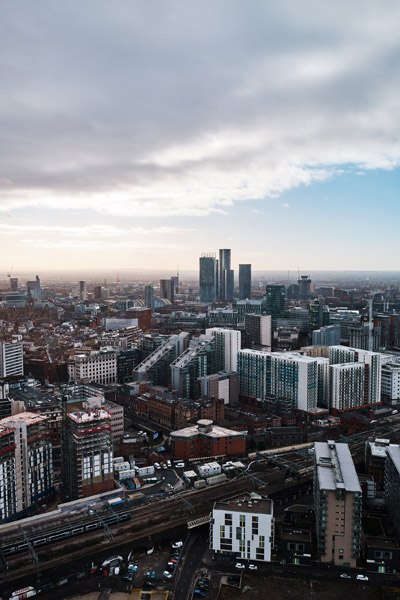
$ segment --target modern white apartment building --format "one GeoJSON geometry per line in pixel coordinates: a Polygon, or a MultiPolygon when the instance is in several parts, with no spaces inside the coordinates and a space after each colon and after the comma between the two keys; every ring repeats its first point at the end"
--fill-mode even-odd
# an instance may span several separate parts
{"type": "Polygon", "coordinates": [[[400,404],[400,362],[395,361],[386,363],[382,366],[381,377],[382,399],[387,403],[394,405],[400,404]]]}
{"type": "Polygon", "coordinates": [[[346,566],[355,567],[361,551],[362,492],[351,454],[347,444],[328,441],[328,442],[315,442],[314,483],[314,495],[318,551],[321,562],[333,564],[337,566],[346,566]]]}
{"type": "Polygon", "coordinates": [[[237,357],[238,353],[241,348],[241,331],[222,328],[210,328],[206,329],[206,335],[215,337],[215,371],[237,371],[237,357]]]}
{"type": "Polygon", "coordinates": [[[266,498],[253,499],[250,495],[243,496],[223,501],[219,501],[214,504],[211,521],[210,542],[211,547],[215,553],[233,555],[238,559],[243,559],[257,561],[271,561],[271,553],[274,546],[274,530],[273,501],[266,498]]]}
{"type": "Polygon", "coordinates": [[[15,341],[11,342],[4,341],[0,341],[0,378],[11,376],[23,375],[24,372],[23,367],[23,347],[22,342],[15,341]]]}
{"type": "Polygon", "coordinates": [[[365,404],[365,368],[363,364],[359,363],[346,363],[342,364],[330,365],[330,408],[338,410],[344,410],[359,407],[365,404]]]}
{"type": "Polygon", "coordinates": [[[270,360],[271,354],[263,351],[248,349],[243,349],[238,352],[238,360],[237,369],[240,381],[240,394],[247,397],[256,398],[262,400],[266,400],[270,393],[269,388],[269,377],[267,377],[270,366],[270,360]]]}
{"type": "Polygon", "coordinates": [[[79,382],[83,380],[103,384],[107,384],[116,383],[117,379],[117,353],[115,349],[105,348],[89,354],[79,354],[72,357],[68,360],[68,373],[70,381],[79,382]]]}
{"type": "Polygon", "coordinates": [[[289,352],[283,353],[272,353],[270,356],[271,367],[270,382],[270,391],[273,396],[280,397],[289,397],[293,402],[294,407],[307,412],[317,407],[318,389],[318,364],[316,359],[289,352]]]}
{"type": "Polygon", "coordinates": [[[364,404],[376,404],[381,402],[381,375],[382,359],[381,354],[375,352],[342,346],[331,346],[329,349],[329,357],[330,365],[348,363],[359,363],[364,365],[364,404]]]}

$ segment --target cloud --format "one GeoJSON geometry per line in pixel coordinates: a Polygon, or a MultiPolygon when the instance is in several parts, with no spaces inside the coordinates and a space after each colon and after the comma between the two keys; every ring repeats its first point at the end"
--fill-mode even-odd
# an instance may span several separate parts
{"type": "MultiPolygon", "coordinates": [[[[0,74],[3,88],[0,109],[0,210],[47,209],[136,218],[186,216],[202,217],[215,213],[224,213],[235,203],[279,197],[285,191],[334,177],[345,163],[351,170],[392,169],[400,165],[400,123],[392,117],[400,110],[400,40],[396,26],[400,19],[400,4],[388,0],[383,8],[372,1],[324,4],[315,0],[275,3],[238,1],[202,2],[135,3],[122,0],[116,4],[103,0],[55,2],[49,0],[33,5],[5,0],[2,5],[0,27],[0,74]]],[[[119,234],[110,228],[101,230],[103,236],[113,237],[119,234]]]]}
{"type": "Polygon", "coordinates": [[[286,209],[289,209],[290,207],[291,206],[287,203],[281,203],[281,206],[286,209]]]}

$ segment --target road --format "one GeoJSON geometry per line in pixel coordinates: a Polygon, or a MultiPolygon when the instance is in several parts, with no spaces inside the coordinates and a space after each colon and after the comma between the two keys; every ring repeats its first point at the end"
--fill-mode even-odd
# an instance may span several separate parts
{"type": "Polygon", "coordinates": [[[175,587],[174,596],[175,600],[190,600],[191,596],[193,580],[198,570],[201,566],[202,559],[209,545],[209,528],[203,526],[197,531],[189,536],[185,550],[183,561],[181,565],[175,587]]]}

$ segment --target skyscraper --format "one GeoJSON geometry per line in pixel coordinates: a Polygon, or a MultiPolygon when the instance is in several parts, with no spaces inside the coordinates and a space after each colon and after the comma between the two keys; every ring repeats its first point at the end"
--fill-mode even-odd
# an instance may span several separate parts
{"type": "Polygon", "coordinates": [[[308,275],[303,275],[298,279],[299,293],[299,299],[304,300],[305,300],[309,299],[311,291],[311,280],[308,275]]]}
{"type": "Polygon", "coordinates": [[[273,321],[279,318],[283,318],[285,310],[285,285],[266,285],[266,310],[267,314],[271,315],[273,321]]]}
{"type": "Polygon", "coordinates": [[[214,253],[203,253],[199,260],[199,276],[200,298],[200,303],[215,303],[217,296],[217,278],[218,280],[217,261],[214,253]]]}
{"type": "Polygon", "coordinates": [[[144,289],[145,301],[145,306],[154,310],[154,289],[152,285],[146,285],[144,289]]]}
{"type": "Polygon", "coordinates": [[[251,297],[251,264],[239,264],[239,299],[243,300],[251,297]]]}
{"type": "Polygon", "coordinates": [[[174,297],[175,283],[173,279],[172,278],[170,279],[161,279],[160,282],[160,297],[166,299],[170,300],[171,304],[174,304],[174,297]]]}
{"type": "Polygon", "coordinates": [[[79,286],[80,300],[83,302],[87,300],[87,285],[86,281],[82,280],[80,281],[79,282],[79,286]]]}
{"type": "Polygon", "coordinates": [[[24,374],[23,355],[23,346],[22,342],[12,342],[0,341],[0,377],[16,376],[24,374]]]}
{"type": "Polygon", "coordinates": [[[233,301],[234,281],[234,272],[231,268],[231,249],[219,249],[219,300],[223,302],[224,301],[233,301]]]}

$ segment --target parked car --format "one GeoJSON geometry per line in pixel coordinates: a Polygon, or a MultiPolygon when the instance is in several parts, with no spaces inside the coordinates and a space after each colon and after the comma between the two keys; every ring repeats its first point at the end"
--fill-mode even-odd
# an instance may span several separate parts
{"type": "Polygon", "coordinates": [[[351,579],[351,575],[350,575],[346,573],[342,573],[341,575],[340,573],[340,577],[346,579],[351,579]]]}
{"type": "Polygon", "coordinates": [[[173,543],[172,543],[171,547],[174,549],[177,549],[182,547],[183,545],[183,541],[177,541],[173,543]]]}
{"type": "Polygon", "coordinates": [[[249,564],[249,569],[252,570],[257,570],[258,566],[257,568],[257,565],[253,564],[249,564]]]}
{"type": "Polygon", "coordinates": [[[240,569],[245,569],[245,565],[239,562],[235,564],[235,568],[240,569]]]}
{"type": "Polygon", "coordinates": [[[356,580],[363,581],[369,581],[369,578],[365,575],[361,574],[357,574],[356,576],[356,580]]]}
{"type": "Polygon", "coordinates": [[[157,462],[155,462],[154,465],[155,469],[159,470],[161,469],[161,465],[157,462]]]}
{"type": "Polygon", "coordinates": [[[108,567],[114,567],[119,566],[122,561],[123,561],[123,557],[118,555],[116,555],[110,557],[103,561],[102,566],[103,568],[108,567]]]}
{"type": "Polygon", "coordinates": [[[172,578],[172,574],[168,571],[166,569],[163,573],[163,575],[166,579],[170,579],[172,578]]]}

